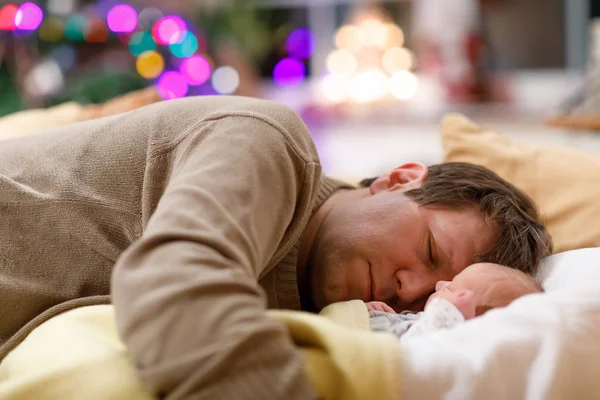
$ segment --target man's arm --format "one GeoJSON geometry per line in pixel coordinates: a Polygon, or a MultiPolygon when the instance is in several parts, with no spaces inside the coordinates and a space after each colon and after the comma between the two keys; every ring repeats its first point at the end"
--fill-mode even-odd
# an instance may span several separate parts
{"type": "MultiPolygon", "coordinates": [[[[257,282],[258,276],[276,249],[289,226],[299,224],[297,209],[311,207],[317,190],[320,168],[315,151],[298,145],[299,141],[289,141],[279,125],[251,116],[229,116],[204,122],[186,139],[164,156],[175,157],[171,179],[141,239],[131,246],[118,261],[113,278],[113,295],[119,331],[130,352],[143,379],[158,394],[169,394],[169,398],[220,399],[300,399],[313,397],[312,389],[307,381],[301,356],[293,346],[282,325],[265,317],[265,297],[257,282]]],[[[299,118],[290,111],[290,118],[299,118]]]]}

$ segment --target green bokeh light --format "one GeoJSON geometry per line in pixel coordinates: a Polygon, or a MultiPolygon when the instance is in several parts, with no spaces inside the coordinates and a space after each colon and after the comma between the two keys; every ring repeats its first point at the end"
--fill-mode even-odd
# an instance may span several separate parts
{"type": "Polygon", "coordinates": [[[178,43],[174,43],[170,45],[170,50],[172,54],[179,58],[184,58],[192,56],[196,52],[198,48],[198,41],[194,34],[188,31],[183,39],[183,40],[178,43]]]}
{"type": "Polygon", "coordinates": [[[156,49],[156,43],[153,38],[151,34],[147,32],[138,32],[132,36],[129,42],[129,49],[132,54],[137,57],[141,54],[146,51],[152,51],[156,49]]]}
{"type": "Polygon", "coordinates": [[[87,18],[81,15],[72,15],[68,20],[65,25],[64,31],[65,35],[68,40],[77,41],[84,41],[86,32],[88,29],[88,23],[87,18]]]}

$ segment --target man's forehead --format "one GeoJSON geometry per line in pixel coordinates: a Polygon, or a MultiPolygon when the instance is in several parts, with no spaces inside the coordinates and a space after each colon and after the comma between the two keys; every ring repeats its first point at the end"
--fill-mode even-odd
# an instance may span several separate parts
{"type": "Polygon", "coordinates": [[[476,262],[479,256],[488,252],[493,245],[494,233],[493,227],[488,223],[481,213],[475,207],[459,210],[447,210],[437,213],[433,217],[432,229],[436,238],[439,247],[447,258],[446,262],[453,276],[459,273],[466,267],[476,262]]]}

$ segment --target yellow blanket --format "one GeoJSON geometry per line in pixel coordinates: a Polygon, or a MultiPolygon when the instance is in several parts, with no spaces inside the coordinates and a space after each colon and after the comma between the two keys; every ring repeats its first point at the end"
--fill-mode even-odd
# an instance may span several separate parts
{"type": "MultiPolygon", "coordinates": [[[[0,400],[30,400],[70,399],[105,400],[113,399],[148,400],[154,399],[138,378],[124,346],[117,336],[112,306],[100,305],[79,308],[54,317],[37,328],[14,350],[0,363],[0,400]]],[[[283,322],[288,327],[291,337],[305,355],[308,376],[321,397],[328,400],[389,399],[400,399],[400,357],[395,337],[390,334],[369,332],[367,309],[362,301],[352,301],[332,305],[324,309],[320,315],[290,311],[268,311],[271,316],[283,322]]]]}

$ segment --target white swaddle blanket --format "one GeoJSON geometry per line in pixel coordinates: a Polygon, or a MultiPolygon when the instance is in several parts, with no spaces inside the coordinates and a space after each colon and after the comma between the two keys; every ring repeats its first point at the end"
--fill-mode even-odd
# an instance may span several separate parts
{"type": "Polygon", "coordinates": [[[484,399],[488,400],[523,399],[600,399],[600,248],[578,250],[557,254],[544,260],[538,277],[548,292],[522,297],[506,308],[492,310],[481,317],[468,321],[453,328],[432,333],[398,343],[403,356],[402,399],[484,399]]]}

